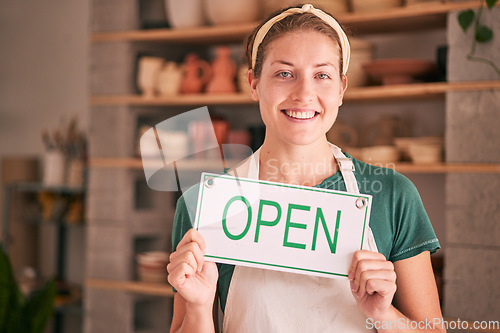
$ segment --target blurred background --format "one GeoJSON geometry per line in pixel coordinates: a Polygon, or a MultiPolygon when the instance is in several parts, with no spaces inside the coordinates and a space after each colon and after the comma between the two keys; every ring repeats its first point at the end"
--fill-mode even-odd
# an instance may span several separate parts
{"type": "MultiPolygon", "coordinates": [[[[51,278],[56,277],[55,311],[45,332],[165,332],[170,326],[173,293],[165,278],[164,268],[171,250],[171,232],[175,203],[181,191],[152,191],[147,185],[140,156],[153,158],[157,151],[140,148],[140,138],[153,126],[180,113],[208,105],[218,144],[246,145],[255,150],[262,142],[264,132],[257,105],[249,97],[241,44],[259,20],[281,7],[297,3],[289,0],[164,0],[0,1],[0,107],[1,243],[11,261],[13,273],[22,292],[29,297],[51,278]]],[[[432,258],[445,317],[466,320],[500,320],[499,254],[500,140],[500,73],[491,64],[500,59],[500,8],[487,8],[484,1],[378,0],[319,0],[310,2],[334,15],[351,36],[352,58],[348,74],[349,86],[338,120],[326,136],[353,156],[372,164],[393,168],[410,178],[417,186],[442,247],[432,258]],[[466,25],[471,15],[492,33],[477,32],[475,24],[466,25]]],[[[163,149],[167,157],[182,159],[183,168],[194,178],[202,171],[221,171],[222,166],[215,162],[219,150],[191,155],[192,148],[208,140],[193,123],[184,130],[159,133],[170,144],[163,149]]],[[[226,167],[244,158],[244,149],[222,149],[226,167]]]]}

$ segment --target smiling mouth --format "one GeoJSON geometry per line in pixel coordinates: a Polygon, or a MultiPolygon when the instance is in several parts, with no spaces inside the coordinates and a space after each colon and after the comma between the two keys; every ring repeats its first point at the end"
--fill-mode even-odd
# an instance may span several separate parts
{"type": "Polygon", "coordinates": [[[299,111],[283,109],[284,110],[281,110],[284,114],[291,118],[304,120],[313,118],[318,114],[320,114],[318,112],[310,110],[304,111],[299,111]]]}

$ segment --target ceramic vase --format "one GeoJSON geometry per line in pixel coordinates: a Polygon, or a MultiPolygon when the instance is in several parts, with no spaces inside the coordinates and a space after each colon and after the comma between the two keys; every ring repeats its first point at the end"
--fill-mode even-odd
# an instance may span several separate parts
{"type": "Polygon", "coordinates": [[[206,90],[207,93],[232,93],[236,92],[235,80],[236,70],[236,66],[235,62],[231,58],[231,50],[225,46],[221,46],[216,49],[216,56],[211,65],[211,71],[212,75],[207,85],[206,90]]]}
{"type": "Polygon", "coordinates": [[[165,4],[167,15],[168,20],[171,26],[175,28],[186,28],[202,26],[206,24],[203,8],[203,0],[165,0],[165,4]]]}
{"type": "Polygon", "coordinates": [[[363,68],[363,64],[373,60],[374,56],[374,47],[373,43],[357,38],[350,38],[351,51],[351,55],[350,62],[347,74],[349,87],[358,87],[367,85],[368,81],[368,76],[363,68]]]}
{"type": "Polygon", "coordinates": [[[210,65],[205,61],[199,58],[197,54],[191,53],[186,56],[185,61],[183,67],[183,76],[181,84],[181,92],[186,94],[187,93],[198,93],[202,92],[204,86],[208,81],[210,77],[210,65]]]}
{"type": "Polygon", "coordinates": [[[44,163],[43,176],[42,181],[45,186],[63,186],[65,181],[65,174],[66,162],[64,154],[58,150],[50,150],[45,153],[44,159],[44,163]]]}
{"type": "Polygon", "coordinates": [[[259,18],[260,12],[260,0],[204,0],[204,8],[207,19],[210,23],[216,25],[240,23],[253,22],[259,18]]]}
{"type": "Polygon", "coordinates": [[[158,90],[161,96],[171,96],[176,95],[179,93],[182,76],[182,69],[174,62],[171,61],[166,63],[159,73],[158,82],[158,90]]]}
{"type": "Polygon", "coordinates": [[[164,59],[162,58],[145,56],[140,58],[138,68],[137,80],[137,84],[143,96],[147,98],[151,98],[155,96],[156,91],[158,84],[158,76],[162,68],[164,63],[164,59]]]}

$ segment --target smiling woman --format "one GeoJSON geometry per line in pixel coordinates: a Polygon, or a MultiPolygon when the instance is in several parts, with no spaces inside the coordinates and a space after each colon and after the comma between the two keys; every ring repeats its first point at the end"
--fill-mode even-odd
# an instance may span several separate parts
{"type": "MultiPolygon", "coordinates": [[[[197,186],[189,190],[178,200],[173,231],[174,252],[168,265],[169,281],[176,290],[171,332],[214,332],[212,315],[214,298],[218,296],[223,314],[223,332],[367,332],[375,329],[366,325],[368,319],[379,322],[431,320],[442,317],[429,255],[439,249],[439,244],[415,187],[408,179],[392,170],[367,165],[352,158],[327,141],[326,133],[335,122],[347,85],[346,72],[349,64],[350,48],[346,35],[333,17],[309,5],[303,5],[282,10],[272,15],[254,30],[247,41],[248,75],[252,98],[258,102],[266,130],[264,143],[253,156],[228,173],[249,178],[330,189],[359,194],[361,184],[363,193],[373,196],[372,211],[361,249],[353,254],[347,279],[336,279],[224,264],[215,264],[204,260],[205,240],[199,232],[193,229],[189,211],[195,211],[198,196],[197,186]]],[[[339,220],[324,220],[324,229],[337,230],[339,220]]],[[[440,327],[425,332],[440,332],[440,327]]]]}

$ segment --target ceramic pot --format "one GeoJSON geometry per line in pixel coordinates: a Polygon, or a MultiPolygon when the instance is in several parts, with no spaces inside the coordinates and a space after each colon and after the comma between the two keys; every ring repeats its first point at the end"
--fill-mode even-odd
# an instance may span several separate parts
{"type": "Polygon", "coordinates": [[[212,75],[207,85],[206,90],[207,93],[234,93],[236,90],[235,80],[236,70],[236,66],[235,62],[231,58],[231,50],[225,46],[221,46],[216,49],[216,58],[212,62],[211,67],[211,71],[212,75]]]}
{"type": "Polygon", "coordinates": [[[45,186],[63,186],[65,181],[65,176],[66,160],[64,155],[61,151],[57,150],[46,151],[44,158],[44,163],[43,176],[42,181],[45,186]]]}
{"type": "Polygon", "coordinates": [[[144,97],[151,98],[155,96],[156,91],[158,83],[158,76],[164,64],[164,59],[162,58],[145,56],[140,58],[138,66],[137,84],[144,97]]]}
{"type": "Polygon", "coordinates": [[[204,0],[204,8],[207,19],[211,24],[218,25],[239,23],[254,22],[259,18],[260,12],[260,0],[233,0],[229,1],[225,0],[204,0]]]}
{"type": "Polygon", "coordinates": [[[182,69],[174,62],[167,62],[162,69],[159,74],[158,81],[158,90],[161,96],[169,96],[176,95],[179,93],[182,77],[182,69]]]}
{"type": "Polygon", "coordinates": [[[363,64],[373,60],[375,47],[374,44],[368,41],[357,38],[350,38],[351,51],[351,55],[350,62],[347,74],[349,87],[358,87],[367,85],[368,77],[366,73],[363,68],[363,64]]]}
{"type": "Polygon", "coordinates": [[[370,147],[362,148],[362,160],[367,163],[373,164],[378,163],[382,164],[389,163],[396,163],[399,159],[399,153],[398,149],[394,146],[374,146],[370,147]]]}
{"type": "Polygon", "coordinates": [[[191,53],[186,56],[185,61],[183,67],[183,76],[181,84],[181,93],[198,93],[202,92],[204,86],[209,80],[211,71],[210,66],[207,62],[199,58],[197,54],[191,53]]]}
{"type": "Polygon", "coordinates": [[[204,16],[203,5],[203,0],[165,0],[165,4],[167,15],[168,20],[171,26],[175,28],[182,28],[197,27],[205,25],[206,21],[204,16]]]}
{"type": "Polygon", "coordinates": [[[354,12],[374,12],[381,11],[392,8],[402,6],[402,0],[351,0],[351,7],[354,12]]]}

